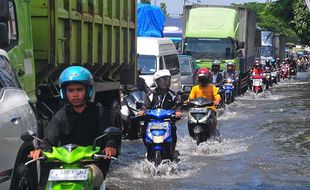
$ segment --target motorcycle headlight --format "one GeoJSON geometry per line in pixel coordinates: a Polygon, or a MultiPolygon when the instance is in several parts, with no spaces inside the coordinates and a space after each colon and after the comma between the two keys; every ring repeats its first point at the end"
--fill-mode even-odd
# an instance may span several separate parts
{"type": "Polygon", "coordinates": [[[227,83],[232,83],[234,81],[231,79],[227,79],[227,83]]]}

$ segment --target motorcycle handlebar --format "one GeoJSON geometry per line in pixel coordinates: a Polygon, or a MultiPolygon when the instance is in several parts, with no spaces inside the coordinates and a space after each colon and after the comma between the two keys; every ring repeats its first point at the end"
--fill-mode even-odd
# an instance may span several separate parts
{"type": "Polygon", "coordinates": [[[26,166],[32,163],[37,161],[38,160],[45,160],[45,158],[46,157],[42,156],[37,159],[33,159],[29,161],[24,164],[26,166]]]}
{"type": "Polygon", "coordinates": [[[109,157],[103,154],[94,154],[93,157],[94,160],[108,159],[117,160],[117,158],[115,157],[109,157]]]}

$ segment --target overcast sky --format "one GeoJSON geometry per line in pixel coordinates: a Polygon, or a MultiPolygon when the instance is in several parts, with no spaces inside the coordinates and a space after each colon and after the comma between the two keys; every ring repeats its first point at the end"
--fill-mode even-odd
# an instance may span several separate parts
{"type": "MultiPolygon", "coordinates": [[[[180,14],[183,12],[182,9],[183,4],[184,0],[151,0],[152,4],[154,5],[156,1],[157,6],[159,6],[162,2],[166,3],[168,13],[172,15],[180,14]]],[[[200,0],[201,2],[201,4],[205,4],[222,5],[229,5],[232,3],[237,3],[250,2],[254,2],[256,1],[254,0],[200,0]]],[[[187,0],[192,3],[193,2],[197,3],[197,0],[187,0]]],[[[266,0],[257,0],[256,2],[266,2],[266,0]]]]}

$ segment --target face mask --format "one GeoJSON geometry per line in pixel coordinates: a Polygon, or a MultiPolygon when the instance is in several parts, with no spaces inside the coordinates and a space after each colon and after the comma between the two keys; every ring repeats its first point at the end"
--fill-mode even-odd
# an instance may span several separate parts
{"type": "Polygon", "coordinates": [[[198,80],[202,85],[208,84],[208,81],[206,77],[199,77],[198,80]]]}

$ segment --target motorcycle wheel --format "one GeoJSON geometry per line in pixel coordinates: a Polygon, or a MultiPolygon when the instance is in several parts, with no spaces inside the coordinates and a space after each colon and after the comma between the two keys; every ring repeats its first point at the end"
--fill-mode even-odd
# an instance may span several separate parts
{"type": "Polygon", "coordinates": [[[154,153],[154,157],[153,162],[154,160],[155,167],[157,167],[161,164],[162,158],[161,151],[160,150],[156,150],[154,153]]]}
{"type": "Polygon", "coordinates": [[[202,142],[204,141],[204,134],[202,133],[198,133],[200,134],[196,134],[195,138],[197,146],[202,142]]]}
{"type": "Polygon", "coordinates": [[[37,189],[37,185],[35,177],[33,175],[31,170],[36,168],[29,168],[29,166],[25,166],[24,164],[21,164],[17,167],[16,172],[14,178],[12,181],[13,187],[12,185],[12,189],[25,190],[35,190],[37,189]]]}

